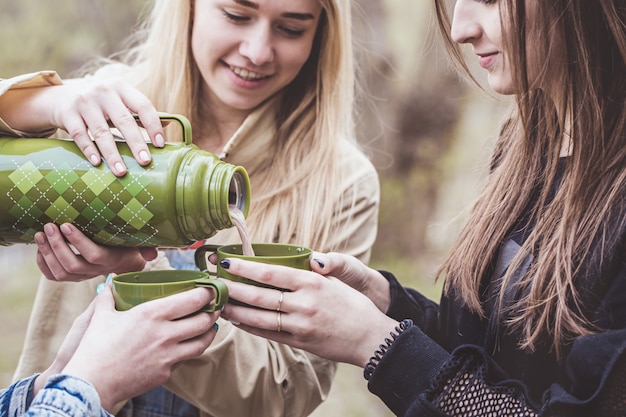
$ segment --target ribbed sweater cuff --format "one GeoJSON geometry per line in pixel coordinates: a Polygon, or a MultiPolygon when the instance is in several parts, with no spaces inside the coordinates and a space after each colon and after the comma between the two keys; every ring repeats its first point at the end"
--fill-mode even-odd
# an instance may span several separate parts
{"type": "Polygon", "coordinates": [[[412,326],[399,336],[377,365],[368,383],[368,389],[374,394],[380,397],[391,410],[398,415],[403,415],[407,408],[412,403],[426,390],[430,388],[444,363],[451,358],[450,354],[421,331],[418,326],[412,326]]]}

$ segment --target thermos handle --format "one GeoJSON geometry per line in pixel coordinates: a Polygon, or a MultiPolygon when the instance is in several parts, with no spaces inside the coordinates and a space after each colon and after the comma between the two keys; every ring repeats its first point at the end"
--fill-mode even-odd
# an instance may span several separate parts
{"type": "MultiPolygon", "coordinates": [[[[165,120],[172,120],[176,121],[180,124],[182,131],[182,139],[185,145],[192,145],[192,129],[190,121],[184,116],[179,114],[174,114],[159,112],[159,117],[162,121],[165,120]]],[[[135,120],[139,121],[139,117],[137,114],[133,114],[135,120]]]]}

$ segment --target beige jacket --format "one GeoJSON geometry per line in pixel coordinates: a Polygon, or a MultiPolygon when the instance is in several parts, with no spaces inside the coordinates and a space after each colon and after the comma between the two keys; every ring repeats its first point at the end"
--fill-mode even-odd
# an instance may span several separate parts
{"type": "MultiPolygon", "coordinates": [[[[166,387],[181,397],[199,407],[203,416],[223,417],[268,416],[304,416],[309,414],[327,397],[336,368],[335,364],[304,351],[248,334],[220,318],[220,329],[213,343],[201,357],[187,362],[175,369],[166,387]]],[[[52,361],[59,346],[76,316],[85,309],[94,296],[96,287],[102,280],[102,276],[85,282],[75,283],[60,283],[41,279],[27,331],[25,344],[15,375],[20,378],[42,370],[52,361]]],[[[347,201],[345,207],[338,207],[332,245],[367,262],[376,236],[379,199],[379,184],[377,174],[369,160],[359,150],[348,144],[342,144],[336,150],[344,159],[344,171],[339,185],[347,196],[351,189],[356,190],[357,201],[352,220],[346,224],[342,221],[349,215],[351,201],[347,201]]],[[[255,172],[266,167],[261,164],[271,158],[268,150],[275,131],[274,107],[270,103],[256,111],[247,118],[225,148],[224,159],[233,164],[245,166],[251,178],[253,201],[255,172]]],[[[42,85],[59,83],[58,77],[47,74],[34,74],[15,80],[0,80],[0,92],[25,85],[42,85]]],[[[219,231],[209,242],[220,244],[240,242],[236,229],[219,231]]],[[[167,258],[161,255],[147,268],[169,268],[167,258]]],[[[13,131],[0,120],[0,128],[7,133],[19,136],[24,133],[13,131]]],[[[325,252],[329,248],[314,248],[325,252]]]]}

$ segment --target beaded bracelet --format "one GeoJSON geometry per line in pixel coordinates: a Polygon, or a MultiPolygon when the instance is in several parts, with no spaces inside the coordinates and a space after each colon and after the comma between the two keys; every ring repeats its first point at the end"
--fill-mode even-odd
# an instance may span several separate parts
{"type": "Polygon", "coordinates": [[[379,345],[379,349],[375,351],[373,355],[365,366],[364,371],[364,379],[369,380],[379,362],[381,361],[383,357],[391,347],[397,338],[406,330],[413,325],[412,319],[406,319],[401,322],[395,327],[395,332],[390,332],[391,338],[385,338],[384,340],[385,344],[379,345]]]}

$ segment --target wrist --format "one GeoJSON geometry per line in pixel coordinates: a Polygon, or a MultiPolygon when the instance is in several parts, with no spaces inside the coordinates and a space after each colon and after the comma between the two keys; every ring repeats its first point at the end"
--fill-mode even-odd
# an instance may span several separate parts
{"type": "Polygon", "coordinates": [[[379,271],[373,271],[375,272],[370,279],[367,280],[367,287],[364,292],[364,293],[376,306],[381,312],[386,313],[388,310],[391,302],[390,287],[389,282],[379,271]]]}
{"type": "Polygon", "coordinates": [[[55,359],[51,365],[47,369],[37,376],[34,382],[33,387],[33,397],[35,397],[40,390],[44,387],[48,380],[51,376],[62,372],[62,366],[59,366],[58,361],[55,359]]]}
{"type": "Polygon", "coordinates": [[[396,341],[400,336],[404,332],[413,325],[412,320],[406,319],[397,324],[393,331],[389,332],[389,336],[384,338],[383,341],[368,360],[364,367],[364,378],[368,381],[380,362],[396,341]]]}

